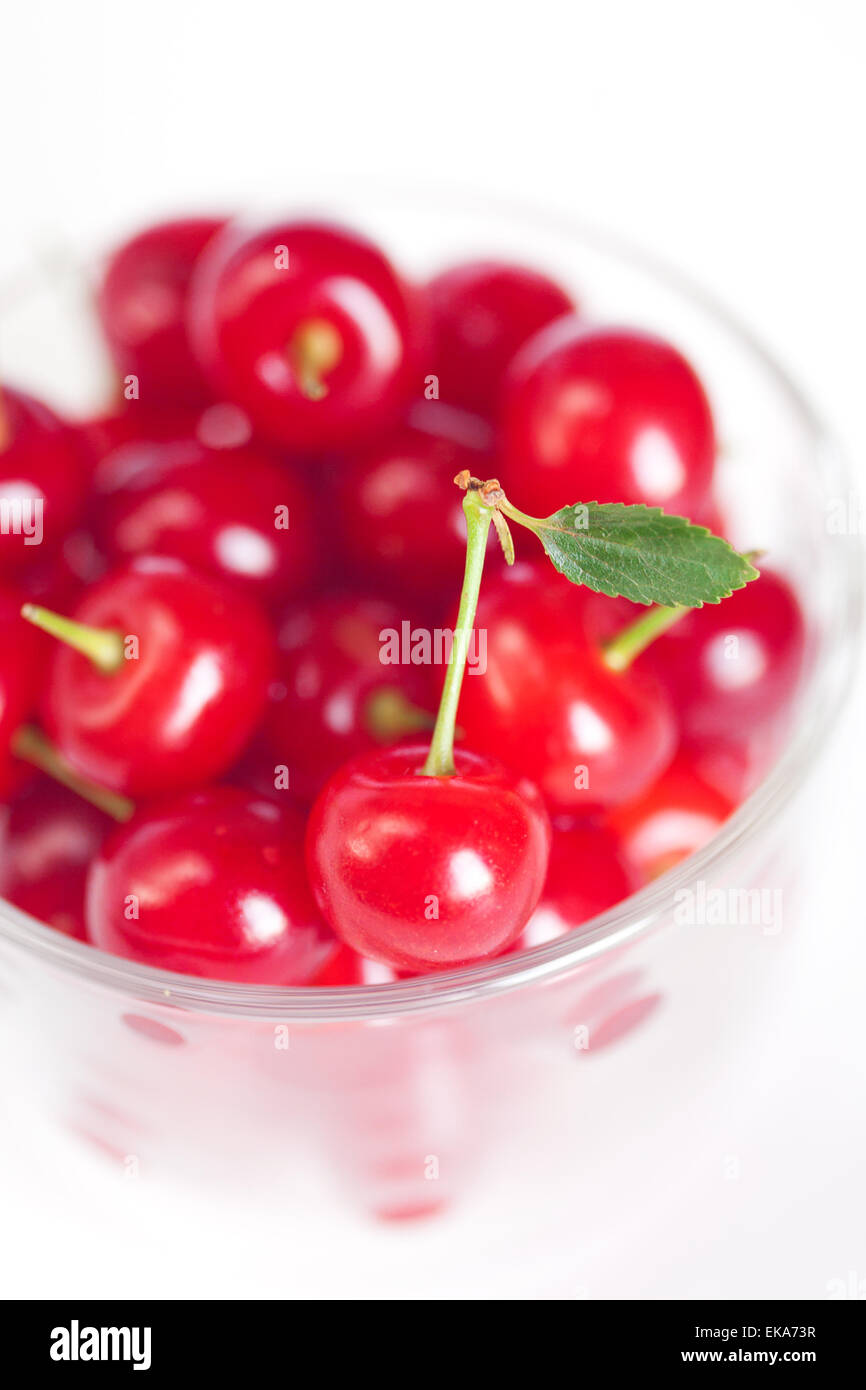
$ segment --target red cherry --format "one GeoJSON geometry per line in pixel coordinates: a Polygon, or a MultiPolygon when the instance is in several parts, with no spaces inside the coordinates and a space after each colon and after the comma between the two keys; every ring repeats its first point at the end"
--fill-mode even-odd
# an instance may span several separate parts
{"type": "Polygon", "coordinates": [[[644,503],[663,507],[668,513],[702,517],[709,509],[715,450],[713,421],[706,395],[691,366],[674,348],[659,339],[633,330],[587,327],[575,317],[558,320],[531,339],[513,361],[503,392],[504,463],[501,478],[507,492],[511,486],[523,509],[544,516],[569,503],[581,501],[644,503]]]}
{"type": "Polygon", "coordinates": [[[84,940],[84,891],[88,867],[112,825],[110,818],[76,795],[48,779],[38,779],[10,807],[0,880],[4,896],[15,905],[41,921],[70,936],[84,940]]]}
{"type": "Polygon", "coordinates": [[[38,633],[20,618],[21,597],[12,591],[0,586],[0,797],[10,794],[20,782],[19,766],[10,756],[10,748],[15,731],[29,717],[37,702],[40,675],[44,657],[43,645],[38,633]]]}
{"type": "Polygon", "coordinates": [[[78,602],[83,590],[103,576],[107,567],[105,558],[90,532],[78,529],[68,534],[57,551],[49,555],[17,577],[21,592],[19,607],[24,599],[49,607],[67,611],[78,602]]]}
{"type": "Polygon", "coordinates": [[[457,265],[435,276],[427,285],[442,399],[491,416],[497,412],[503,376],[514,355],[531,336],[557,318],[574,311],[576,305],[567,293],[547,276],[521,266],[493,261],[478,261],[457,265]]]}
{"type": "Polygon", "coordinates": [[[734,809],[733,803],[700,779],[686,754],[680,753],[658,781],[639,799],[616,810],[609,818],[609,825],[619,835],[626,856],[642,882],[651,881],[709,842],[734,809]]]}
{"type": "Polygon", "coordinates": [[[427,723],[423,712],[434,708],[437,692],[431,666],[382,662],[385,634],[402,634],[402,623],[411,626],[398,607],[373,598],[332,596],[289,608],[279,629],[279,666],[267,725],[274,762],[288,767],[290,790],[305,800],[313,800],[325,781],[347,759],[380,743],[393,742],[407,731],[406,721],[427,723]]]}
{"type": "Polygon", "coordinates": [[[120,374],[138,376],[140,397],[150,405],[168,403],[197,404],[209,395],[188,344],[185,321],[188,288],[193,269],[201,252],[223,223],[223,219],[193,218],[163,223],[144,230],[118,248],[108,262],[97,300],[102,325],[120,374]]]}
{"type": "Polygon", "coordinates": [[[295,814],[235,788],[215,787],[141,811],[106,841],[92,866],[87,885],[86,914],[89,941],[100,948],[151,966],[214,979],[278,985],[302,984],[323,966],[336,943],[319,919],[306,882],[303,859],[303,821],[295,814]]]}
{"type": "Polygon", "coordinates": [[[129,479],[141,477],[152,459],[157,465],[162,462],[169,448],[177,453],[178,458],[192,458],[195,446],[207,450],[238,450],[251,443],[253,436],[252,425],[243,410],[228,402],[213,402],[203,409],[176,409],[153,411],[140,401],[128,401],[120,410],[81,423],[74,429],[82,451],[89,463],[97,491],[109,492],[129,479]]]}
{"type": "Polygon", "coordinates": [[[757,726],[756,731],[738,730],[723,738],[692,738],[687,735],[682,738],[681,750],[702,782],[715,789],[733,805],[738,805],[755,790],[779,754],[784,738],[784,720],[771,726],[757,726]]]}
{"type": "MultiPolygon", "coordinates": [[[[73,623],[83,625],[79,650],[59,644],[53,654],[42,705],[46,726],[59,750],[79,774],[116,792],[136,798],[191,787],[216,777],[238,757],[254,730],[264,708],[274,660],[274,637],[258,608],[217,580],[197,575],[173,561],[142,560],[110,574],[86,593],[73,615],[73,623]]],[[[31,619],[71,642],[79,639],[67,624],[36,608],[31,619]]]]}
{"type": "Polygon", "coordinates": [[[759,578],[720,603],[690,612],[654,642],[639,659],[641,665],[654,672],[669,691],[685,735],[700,740],[718,737],[740,739],[777,721],[793,698],[802,669],[805,649],[805,624],[798,600],[784,579],[763,567],[759,578]]]}
{"type": "Polygon", "coordinates": [[[189,439],[161,445],[128,446],[105,459],[96,478],[101,497],[97,531],[103,549],[115,562],[145,554],[171,556],[205,573],[213,574],[264,600],[293,597],[310,585],[317,565],[312,498],[300,472],[249,448],[209,450],[189,439]]]}
{"type": "Polygon", "coordinates": [[[487,583],[477,610],[476,629],[486,640],[486,672],[482,658],[477,673],[465,679],[458,718],[468,743],[484,752],[494,752],[513,768],[535,779],[550,807],[564,813],[588,813],[635,798],[658,777],[672,757],[677,743],[674,713],[662,687],[650,675],[632,670],[617,674],[605,667],[599,647],[588,641],[584,627],[584,595],[557,576],[520,563],[487,583]]]}
{"type": "Polygon", "coordinates": [[[547,878],[538,906],[512,950],[527,949],[559,938],[626,899],[638,885],[637,876],[625,857],[621,843],[612,830],[597,824],[554,825],[547,878]]]}
{"type": "Polygon", "coordinates": [[[365,239],[340,228],[309,223],[284,223],[251,232],[240,224],[230,224],[212,241],[194,276],[190,307],[191,333],[199,358],[216,388],[246,409],[259,429],[290,448],[319,450],[354,441],[386,423],[406,400],[415,372],[417,303],[380,251],[365,239]]]}
{"type": "Polygon", "coordinates": [[[414,410],[410,422],[368,451],[359,454],[340,471],[336,488],[342,520],[343,550],[351,565],[366,577],[422,593],[437,593],[449,583],[453,594],[465,563],[466,529],[460,495],[452,482],[456,474],[467,469],[474,475],[485,477],[493,470],[489,455],[490,433],[482,421],[463,412],[425,403],[414,410]]]}
{"type": "MultiPolygon", "coordinates": [[[[104,460],[132,445],[137,455],[143,445],[187,440],[194,435],[198,414],[189,410],[153,411],[140,401],[129,401],[121,409],[77,423],[75,430],[83,454],[92,471],[98,470],[104,460]]],[[[109,479],[114,467],[113,459],[109,467],[109,479]]]]}
{"type": "Polygon", "coordinates": [[[425,744],[409,744],[360,756],[337,773],[326,786],[312,810],[307,833],[308,873],[319,906],[339,937],[358,952],[398,968],[416,970],[451,967],[496,956],[516,938],[533,911],[543,887],[550,844],[550,824],[535,786],[492,759],[461,749],[455,750],[456,775],[445,778],[420,775],[429,751],[425,744]]]}
{"type": "Polygon", "coordinates": [[[334,988],[358,985],[371,986],[393,982],[406,976],[406,972],[400,972],[385,964],[360,955],[349,946],[341,945],[330,960],[318,974],[307,982],[312,986],[323,988],[334,988]]]}
{"type": "Polygon", "coordinates": [[[4,386],[0,392],[0,573],[14,573],[38,564],[49,550],[55,550],[78,519],[83,504],[84,488],[83,466],[71,432],[50,409],[29,395],[4,386]]]}

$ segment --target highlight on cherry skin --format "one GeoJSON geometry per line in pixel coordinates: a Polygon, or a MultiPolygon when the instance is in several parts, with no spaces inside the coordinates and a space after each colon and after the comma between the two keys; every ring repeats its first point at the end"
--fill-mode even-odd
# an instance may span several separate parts
{"type": "Polygon", "coordinates": [[[107,257],[95,304],[117,379],[101,411],[73,421],[14,382],[0,381],[0,893],[56,931],[137,962],[211,979],[325,990],[388,985],[565,940],[709,841],[765,772],[794,710],[809,637],[791,577],[728,546],[716,491],[717,437],[707,388],[677,345],[638,328],[588,320],[593,286],[561,284],[543,267],[482,258],[411,274],[360,231],[289,216],[265,223],[182,216],[136,233],[107,257]],[[406,631],[432,637],[418,661],[406,631]]]}
{"type": "Polygon", "coordinates": [[[215,449],[203,447],[191,435],[161,444],[157,442],[137,458],[130,449],[121,450],[105,461],[115,465],[111,471],[103,467],[94,481],[98,501],[92,522],[103,554],[116,564],[149,553],[174,558],[203,573],[215,575],[268,606],[313,589],[319,561],[315,544],[313,498],[303,472],[287,461],[248,447],[215,449]]]}

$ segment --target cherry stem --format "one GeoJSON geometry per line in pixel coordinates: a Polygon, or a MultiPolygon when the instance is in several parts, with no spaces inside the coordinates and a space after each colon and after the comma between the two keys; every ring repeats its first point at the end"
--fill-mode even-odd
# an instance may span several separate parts
{"type": "Polygon", "coordinates": [[[475,491],[469,490],[462,501],[467,524],[467,546],[465,570],[454,640],[428,756],[422,771],[422,775],[446,777],[455,776],[454,743],[457,711],[471,638],[474,626],[492,512],[475,491]]]}
{"type": "Polygon", "coordinates": [[[620,672],[627,670],[634,660],[659,636],[682,619],[685,615],[693,610],[686,606],[651,605],[647,611],[602,646],[602,659],[611,671],[620,672]]]}
{"type": "Polygon", "coordinates": [[[60,640],[89,659],[96,669],[107,675],[117,674],[124,662],[124,636],[113,630],[97,628],[82,624],[40,606],[27,603],[21,608],[21,616],[30,623],[60,640]]]}
{"type": "Polygon", "coordinates": [[[503,494],[497,501],[498,509],[516,523],[523,526],[537,534],[539,528],[546,519],[533,517],[519,510],[503,494]]]}
{"type": "Polygon", "coordinates": [[[118,822],[127,822],[135,812],[135,804],[127,798],[89,781],[76,773],[38,728],[31,726],[20,726],[12,738],[11,750],[14,756],[27,762],[93,805],[118,822]]]}
{"type": "Polygon", "coordinates": [[[343,344],[339,333],[332,323],[325,319],[310,319],[298,327],[289,344],[288,356],[302,394],[308,399],[314,401],[324,398],[328,393],[328,386],[322,378],[337,365],[342,356],[343,344]]]}
{"type": "Polygon", "coordinates": [[[366,701],[363,713],[363,722],[372,737],[383,744],[394,741],[406,734],[432,728],[434,724],[434,715],[415,706],[397,686],[384,686],[373,692],[366,701]]]}

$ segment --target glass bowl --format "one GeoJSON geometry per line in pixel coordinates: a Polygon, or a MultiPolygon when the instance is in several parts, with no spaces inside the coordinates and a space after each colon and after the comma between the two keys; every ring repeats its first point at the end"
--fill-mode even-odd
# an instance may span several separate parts
{"type": "MultiPolygon", "coordinates": [[[[807,667],[783,749],[762,783],[705,848],[648,887],[565,938],[473,968],[385,985],[336,989],[272,988],[215,983],[131,964],[64,937],[0,901],[0,1014],[14,1068],[4,1085],[20,1121],[76,1136],[117,1167],[225,1190],[231,1183],[306,1211],[333,1206],[335,1189],[373,1215],[393,1220],[431,1214],[508,1175],[512,1201],[553,1206],[558,1185],[600,1174],[611,1152],[621,1152],[629,1127],[686,1104],[723,1053],[729,1030],[760,1005],[765,979],[791,935],[809,856],[791,855],[804,782],[819,762],[850,683],[859,634],[863,568],[856,528],[837,524],[854,487],[846,466],[798,389],[742,328],[704,294],[612,239],[505,204],[366,189],[309,203],[376,236],[411,273],[420,277],[458,257],[499,255],[538,265],[569,285],[592,317],[649,327],[678,344],[694,362],[711,395],[721,440],[720,495],[735,545],[764,550],[799,591],[809,631],[807,667]],[[731,910],[721,924],[676,911],[686,896],[699,903],[717,887],[749,910],[731,910]]],[[[0,290],[0,374],[73,411],[98,406],[108,377],[88,303],[90,255],[64,251],[36,262],[0,290]]],[[[104,245],[125,229],[106,228],[104,245]]]]}

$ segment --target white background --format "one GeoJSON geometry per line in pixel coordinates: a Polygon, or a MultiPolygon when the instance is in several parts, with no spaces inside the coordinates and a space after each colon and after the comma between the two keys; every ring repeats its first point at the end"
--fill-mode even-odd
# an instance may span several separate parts
{"type": "MultiPolygon", "coordinates": [[[[5,15],[0,82],[0,268],[93,222],[210,202],[214,194],[244,200],[282,184],[287,204],[307,176],[367,175],[498,192],[567,210],[628,235],[704,283],[751,325],[805,386],[856,459],[866,446],[863,146],[866,132],[866,10],[857,0],[726,0],[722,3],[622,0],[512,6],[441,0],[432,5],[151,0],[146,4],[32,2],[5,15]]],[[[660,1178],[648,1154],[628,1221],[618,1220],[612,1202],[610,1237],[567,1269],[538,1270],[540,1296],[662,1297],[825,1296],[833,1279],[866,1281],[866,1237],[862,1193],[866,1158],[862,862],[864,741],[855,708],[839,735],[834,766],[813,786],[815,834],[807,849],[823,863],[823,900],[768,1005],[760,1052],[735,1046],[726,1077],[688,1118],[700,1153],[746,1155],[745,1177],[721,1191],[717,1173],[685,1186],[669,1161],[660,1178]]],[[[385,1234],[341,1221],[314,1234],[317,1254],[305,1274],[284,1251],[252,1252],[241,1213],[146,1201],[135,1210],[74,1165],[21,1133],[5,1135],[0,1156],[3,1243],[0,1292],[13,1296],[113,1295],[118,1296],[399,1296],[407,1261],[422,1292],[448,1295],[446,1233],[385,1234]]]]}

